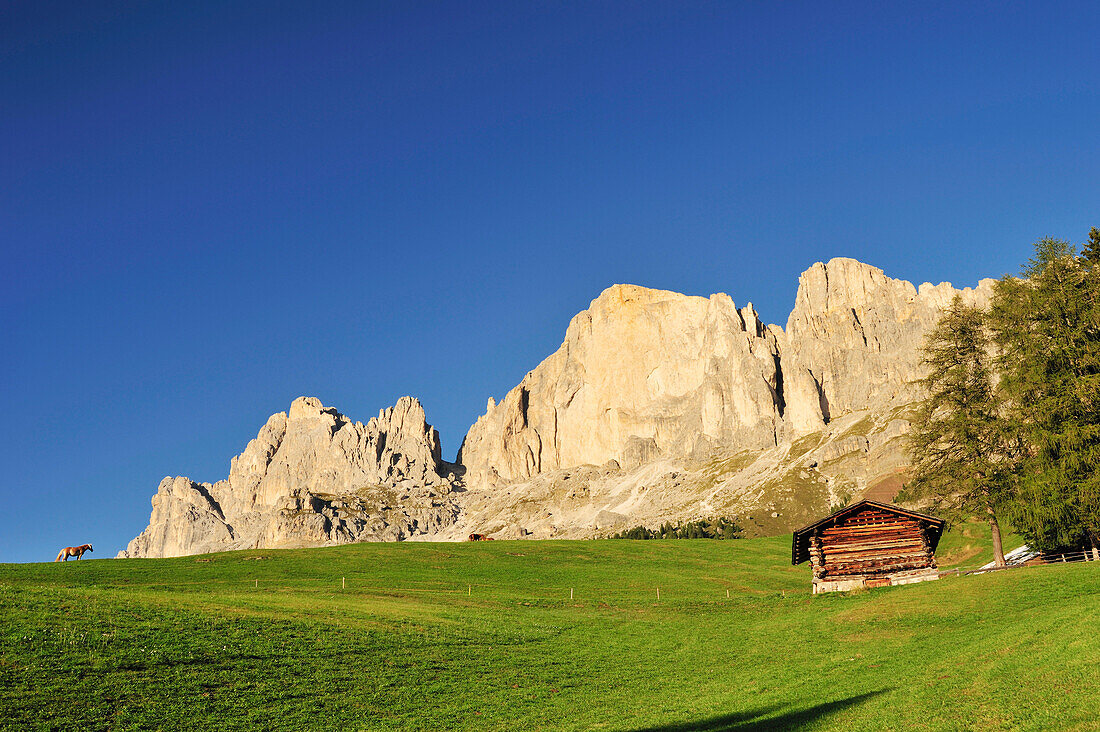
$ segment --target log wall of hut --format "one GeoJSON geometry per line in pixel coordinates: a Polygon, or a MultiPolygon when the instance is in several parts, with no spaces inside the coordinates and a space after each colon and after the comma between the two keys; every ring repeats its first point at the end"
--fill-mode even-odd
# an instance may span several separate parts
{"type": "Polygon", "coordinates": [[[900,507],[864,499],[795,532],[792,537],[792,565],[810,561],[812,569],[814,593],[851,590],[859,588],[906,584],[938,579],[939,574],[934,556],[935,549],[945,527],[942,519],[900,507]]]}
{"type": "Polygon", "coordinates": [[[845,519],[841,524],[822,529],[810,538],[810,554],[815,578],[821,578],[854,575],[875,575],[936,567],[932,548],[923,526],[919,520],[876,509],[868,509],[845,519]]]}

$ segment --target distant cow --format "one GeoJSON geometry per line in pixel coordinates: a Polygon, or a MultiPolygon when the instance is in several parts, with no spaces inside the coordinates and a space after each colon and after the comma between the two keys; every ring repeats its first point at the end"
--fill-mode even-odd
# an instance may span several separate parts
{"type": "Polygon", "coordinates": [[[83,553],[93,551],[91,544],[85,544],[75,547],[66,547],[62,549],[56,557],[55,562],[60,561],[67,561],[69,557],[76,557],[78,560],[82,558],[83,553]]]}
{"type": "Polygon", "coordinates": [[[491,541],[494,539],[492,537],[482,534],[475,533],[471,533],[468,538],[469,541],[491,541]]]}

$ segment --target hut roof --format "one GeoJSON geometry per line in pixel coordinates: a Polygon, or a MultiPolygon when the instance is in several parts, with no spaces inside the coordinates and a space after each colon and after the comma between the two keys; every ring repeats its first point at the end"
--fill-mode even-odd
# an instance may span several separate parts
{"type": "Polygon", "coordinates": [[[792,546],[792,564],[796,565],[809,559],[809,540],[815,531],[837,525],[849,516],[869,508],[881,510],[921,521],[925,526],[932,551],[934,551],[942,534],[945,523],[943,519],[909,510],[893,505],[867,500],[861,500],[834,513],[814,523],[794,532],[792,546]]]}

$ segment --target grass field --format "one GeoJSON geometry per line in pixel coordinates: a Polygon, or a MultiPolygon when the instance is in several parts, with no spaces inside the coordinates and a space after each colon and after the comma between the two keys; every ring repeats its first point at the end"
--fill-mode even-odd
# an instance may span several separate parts
{"type": "MultiPolygon", "coordinates": [[[[783,728],[828,729],[1100,729],[1100,563],[1084,563],[1023,569],[843,595],[810,596],[809,569],[790,566],[790,537],[736,541],[566,541],[447,544],[362,544],[329,549],[241,552],[166,560],[86,560],[64,564],[0,565],[0,725],[5,729],[297,730],[302,729],[468,729],[731,730],[783,728]]],[[[940,563],[979,564],[988,541],[973,528],[944,537],[940,563]]]]}

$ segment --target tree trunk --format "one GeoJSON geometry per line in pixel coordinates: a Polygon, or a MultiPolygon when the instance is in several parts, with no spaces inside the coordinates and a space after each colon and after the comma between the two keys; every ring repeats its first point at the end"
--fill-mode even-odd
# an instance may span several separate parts
{"type": "Polygon", "coordinates": [[[994,562],[996,567],[1002,567],[1006,566],[1002,544],[1002,540],[999,526],[996,515],[992,509],[988,509],[989,515],[989,523],[991,530],[994,554],[994,562]]]}
{"type": "MultiPolygon", "coordinates": [[[[994,553],[994,561],[995,567],[1002,567],[1006,566],[1002,544],[1002,540],[999,525],[992,501],[990,499],[990,490],[987,484],[981,489],[986,498],[985,508],[988,515],[988,519],[991,530],[994,553]]],[[[978,481],[983,481],[984,475],[980,472],[974,474],[978,481]]]]}

